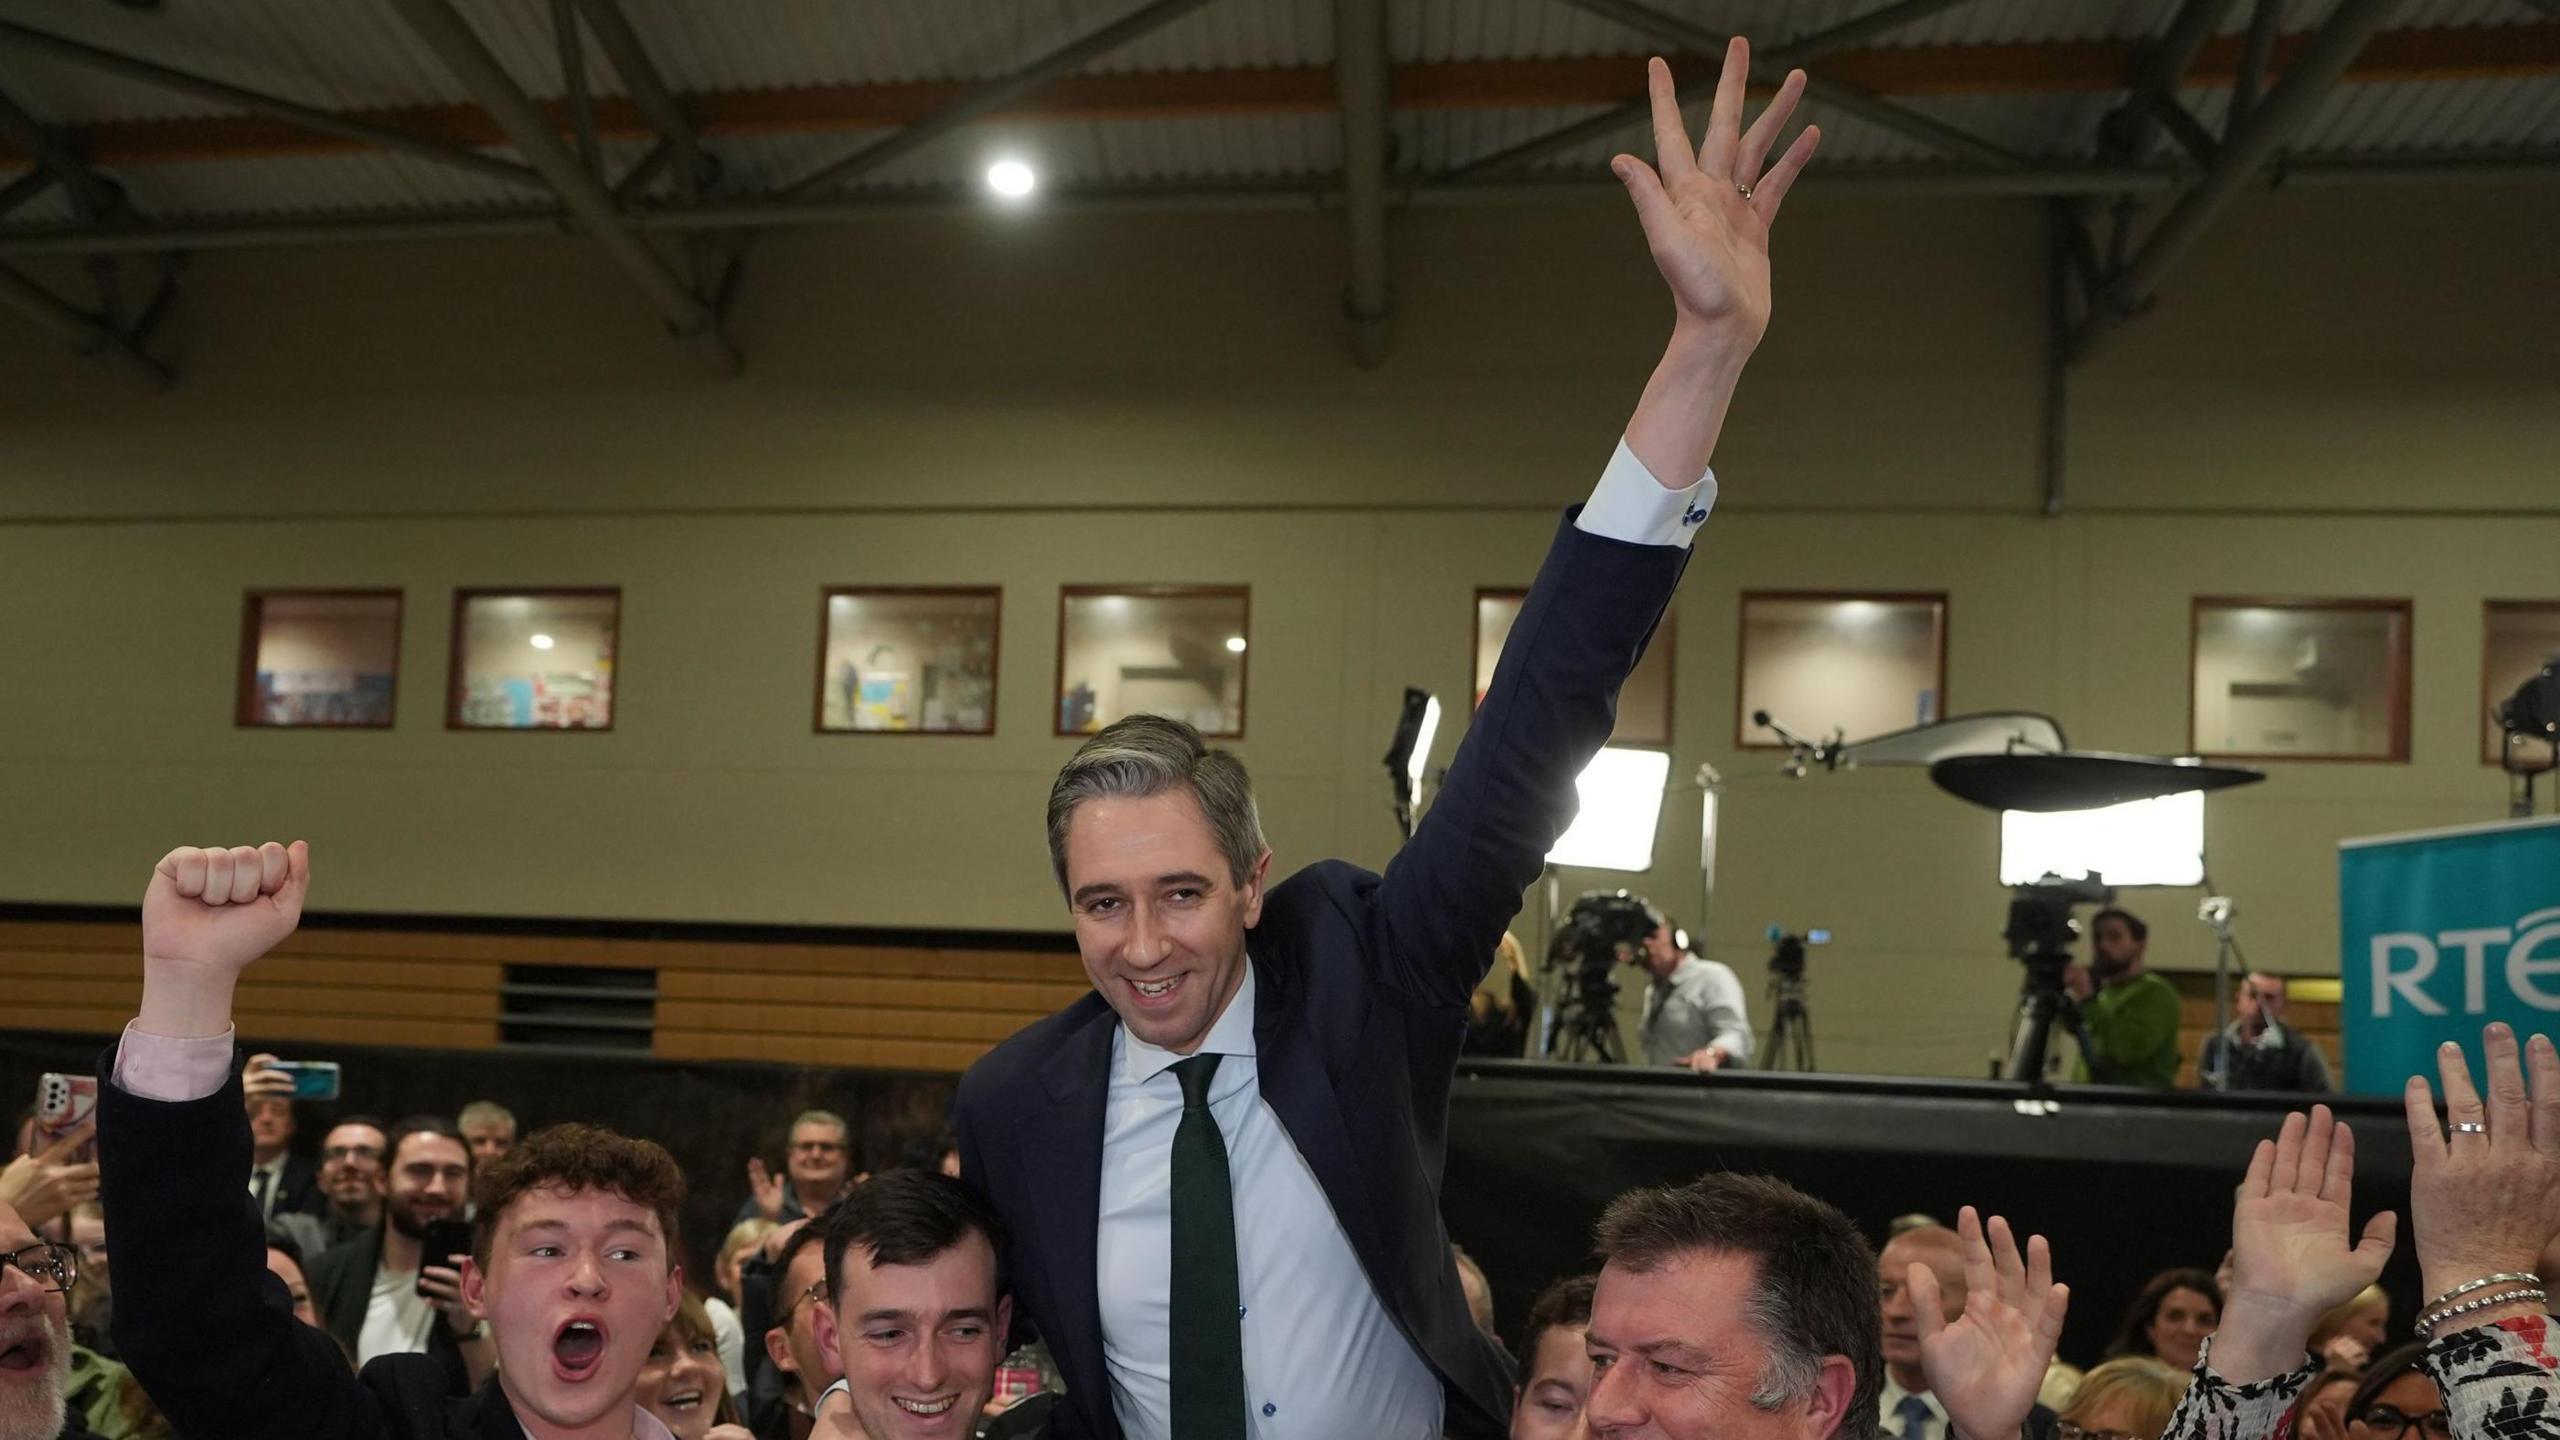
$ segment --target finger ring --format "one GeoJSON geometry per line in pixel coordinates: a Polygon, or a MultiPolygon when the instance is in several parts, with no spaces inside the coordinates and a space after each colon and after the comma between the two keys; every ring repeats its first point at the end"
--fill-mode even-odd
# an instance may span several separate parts
{"type": "Polygon", "coordinates": [[[2463,1134],[2486,1134],[2489,1128],[2485,1123],[2477,1122],[2460,1122],[2452,1124],[2449,1128],[2452,1133],[2463,1134]]]}
{"type": "Polygon", "coordinates": [[[1753,188],[1750,184],[1736,181],[1735,187],[1742,198],[1747,201],[1753,198],[1753,188]]]}

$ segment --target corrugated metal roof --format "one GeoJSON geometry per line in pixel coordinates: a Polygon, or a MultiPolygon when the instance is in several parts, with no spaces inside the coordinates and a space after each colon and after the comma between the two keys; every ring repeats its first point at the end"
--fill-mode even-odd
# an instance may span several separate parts
{"type": "MultiPolygon", "coordinates": [[[[625,0],[624,9],[674,90],[696,93],[998,75],[1145,6],[1140,0],[625,0]]],[[[146,12],[91,0],[9,0],[10,19],[331,110],[468,103],[466,96],[384,0],[178,0],[146,12]]],[[[1021,149],[1059,186],[1321,177],[1339,166],[1339,129],[1329,114],[1060,123],[992,122],[929,147],[862,181],[863,189],[971,186],[996,150],[1021,149]]],[[[120,175],[145,214],[169,216],[523,205],[528,193],[431,163],[372,153],[127,167],[120,175]]],[[[2373,151],[2560,144],[2560,83],[2543,78],[2343,86],[2314,117],[2296,148],[2373,151]]],[[[1559,0],[1385,0],[1391,52],[1402,63],[1641,54],[1654,47],[1641,35],[1559,0]]],[[[1319,65],[1331,58],[1333,0],[1215,0],[1095,63],[1095,70],[1134,72],[1319,65]]],[[[1870,43],[1901,46],[2139,38],[2163,27],[2177,0],[1971,0],[1870,43]]],[[[2030,157],[2081,159],[2114,95],[1918,97],[1900,103],[2030,157]]],[[[0,87],[54,123],[202,117],[217,106],[1,48],[0,87]]],[[[1465,164],[1595,112],[1551,107],[1500,111],[1443,110],[1397,113],[1395,169],[1418,176],[1465,164]]],[[[533,0],[452,0],[521,87],[544,99],[562,90],[548,7],[533,0]]],[[[728,194],[779,185],[878,140],[878,132],[714,139],[728,194]]],[[[1708,29],[1739,28],[1769,43],[1818,31],[1869,11],[1881,0],[1653,0],[1708,29]]],[[[1826,127],[1825,164],[1849,165],[1940,160],[1928,145],[1814,101],[1807,113],[1826,127]]],[[[2398,28],[2531,24],[2539,18],[2519,0],[2403,0],[2391,23],[2398,28]]],[[[1540,170],[1590,173],[1642,134],[1621,132],[1541,161],[1540,170]]],[[[57,194],[24,205],[0,226],[58,223],[68,217],[57,194]]],[[[2337,0],[2286,0],[2288,30],[2317,26],[2337,0]]],[[[2219,128],[2227,92],[2205,89],[2185,98],[2207,125],[2219,128]]],[[[584,48],[598,94],[620,93],[620,80],[591,42],[584,48]]],[[[2234,2],[2223,27],[2245,27],[2251,6],[2234,2]]],[[[643,147],[616,144],[612,174],[643,147]]]]}

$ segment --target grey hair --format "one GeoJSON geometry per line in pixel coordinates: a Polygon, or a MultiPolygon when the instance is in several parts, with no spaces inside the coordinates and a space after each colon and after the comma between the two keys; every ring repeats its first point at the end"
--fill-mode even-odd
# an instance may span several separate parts
{"type": "Polygon", "coordinates": [[[793,1120],[789,1128],[793,1130],[808,1124],[823,1124],[836,1130],[842,1142],[849,1148],[853,1129],[844,1117],[834,1112],[822,1109],[809,1109],[799,1113],[793,1120]]]}
{"type": "Polygon", "coordinates": [[[1074,811],[1086,801],[1101,798],[1144,798],[1179,790],[1189,793],[1198,805],[1227,864],[1231,883],[1241,887],[1267,848],[1248,775],[1241,761],[1229,751],[1210,748],[1192,725],[1169,717],[1142,713],[1116,721],[1082,744],[1061,770],[1052,786],[1047,809],[1047,839],[1060,891],[1072,900],[1067,878],[1066,841],[1074,811]]]}
{"type": "Polygon", "coordinates": [[[503,1125],[511,1135],[519,1132],[519,1125],[513,1113],[497,1102],[482,1100],[469,1103],[460,1112],[456,1119],[457,1128],[483,1124],[503,1125]]]}

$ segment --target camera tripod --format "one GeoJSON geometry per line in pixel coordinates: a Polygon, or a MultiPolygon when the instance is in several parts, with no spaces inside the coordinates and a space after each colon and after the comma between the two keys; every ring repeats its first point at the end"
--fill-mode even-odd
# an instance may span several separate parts
{"type": "Polygon", "coordinates": [[[1764,1070],[1816,1071],[1809,1011],[1805,999],[1806,987],[1801,973],[1792,976],[1773,973],[1768,989],[1773,1002],[1773,1016],[1763,1048],[1764,1070]]]}
{"type": "Polygon", "coordinates": [[[1560,1007],[1555,1027],[1549,1034],[1545,1050],[1546,1057],[1560,1061],[1617,1064],[1625,1063],[1624,1046],[1613,1009],[1595,1007],[1586,1000],[1568,1001],[1560,1007]]]}

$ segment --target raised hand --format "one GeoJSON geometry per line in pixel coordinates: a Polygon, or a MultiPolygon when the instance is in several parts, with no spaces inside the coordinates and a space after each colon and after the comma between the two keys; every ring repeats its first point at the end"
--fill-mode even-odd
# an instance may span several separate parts
{"type": "Polygon", "coordinates": [[[249,1056],[244,1064],[242,1075],[244,1101],[252,1104],[260,1098],[275,1096],[290,1098],[294,1090],[293,1077],[275,1067],[279,1058],[269,1052],[249,1056]]]}
{"type": "Polygon", "coordinates": [[[218,1037],[230,1028],[232,989],[240,972],[293,932],[300,919],[310,882],[309,847],[298,840],[290,848],[271,842],[257,848],[178,848],[156,866],[143,902],[144,987],[138,1025],[152,1034],[177,1037],[218,1037]]]}
{"type": "Polygon", "coordinates": [[[1774,165],[1766,158],[1804,91],[1804,74],[1794,70],[1746,134],[1741,123],[1749,72],[1749,43],[1737,36],[1728,48],[1702,144],[1692,152],[1668,64],[1657,58],[1647,64],[1657,160],[1653,166],[1628,153],[1613,158],[1612,168],[1630,192],[1657,268],[1671,288],[1679,328],[1728,334],[1748,349],[1764,334],[1770,311],[1768,234],[1787,192],[1819,144],[1819,128],[1808,126],[1774,165]]]}
{"type": "Polygon", "coordinates": [[[1957,1229],[1969,1288],[1964,1311],[1953,1324],[1944,1320],[1937,1277],[1925,1264],[1913,1263],[1905,1277],[1919,1335],[1923,1370],[1961,1440],[2012,1440],[2021,1434],[2058,1344],[2069,1297],[2068,1286],[2053,1282],[2049,1247],[2042,1236],[2031,1236],[2023,1258],[2005,1218],[1993,1216],[1988,1235],[1974,1207],[1961,1209],[1957,1229]]]}
{"type": "Polygon", "coordinates": [[[2290,1372],[2304,1361],[2308,1339],[2319,1317],[2375,1282],[2393,1249],[2397,1217],[2386,1210],[2370,1218],[2360,1239],[2351,1230],[2354,1154],[2353,1132],[2323,1105],[2287,1115],[2275,1140],[2259,1142],[2238,1193],[2233,1220],[2232,1276],[2211,1354],[2213,1371],[2227,1381],[2244,1384],[2290,1372]]]}
{"type": "Polygon", "coordinates": [[[95,1162],[73,1163],[69,1158],[94,1137],[94,1121],[68,1132],[41,1152],[18,1156],[0,1170],[0,1201],[15,1209],[30,1229],[39,1228],[97,1197],[99,1168],[95,1162]]]}
{"type": "Polygon", "coordinates": [[[746,1162],[747,1178],[758,1212],[768,1219],[778,1221],[782,1219],[785,1200],[786,1177],[771,1174],[760,1157],[752,1157],[746,1162]]]}
{"type": "MultiPolygon", "coordinates": [[[[2487,1026],[2483,1039],[2489,1093],[2485,1102],[2474,1088],[2462,1049],[2449,1041],[2438,1054],[2450,1134],[2436,1119],[2430,1087],[2423,1076],[2410,1079],[2405,1098],[2413,1161],[2411,1212],[2424,1289],[2431,1297],[2494,1274],[2532,1272],[2544,1246],[2560,1233],[2560,1056],[2547,1036],[2536,1034],[2526,1048],[2531,1070],[2530,1091],[2515,1032],[2502,1022],[2487,1026]]],[[[2455,1329],[2474,1319],[2458,1316],[2455,1329]]]]}
{"type": "Polygon", "coordinates": [[[299,921],[309,882],[308,846],[298,841],[289,848],[271,841],[263,846],[204,849],[186,846],[172,851],[157,864],[143,903],[144,952],[148,960],[236,974],[291,934],[299,921]]]}

